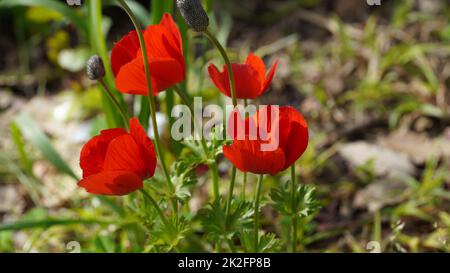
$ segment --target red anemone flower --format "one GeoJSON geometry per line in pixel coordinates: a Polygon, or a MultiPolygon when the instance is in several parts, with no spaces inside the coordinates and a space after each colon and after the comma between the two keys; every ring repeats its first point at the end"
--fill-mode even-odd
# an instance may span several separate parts
{"type": "Polygon", "coordinates": [[[153,176],[157,162],[153,144],[136,118],[130,119],[130,133],[121,128],[108,129],[102,131],[83,146],[80,157],[80,166],[83,171],[83,179],[77,184],[86,189],[86,191],[94,194],[107,195],[124,195],[134,191],[143,187],[143,180],[153,176]]]}
{"type": "Polygon", "coordinates": [[[239,128],[241,135],[236,131],[232,131],[233,142],[230,146],[224,145],[223,149],[224,156],[238,169],[244,172],[250,172],[258,174],[269,174],[274,175],[286,169],[290,166],[303,154],[307,147],[308,143],[308,127],[306,122],[302,115],[292,107],[281,107],[269,106],[260,108],[256,114],[243,120],[238,116],[237,123],[228,125],[239,128]],[[254,130],[250,130],[253,126],[254,130]]]}
{"type": "MultiPolygon", "coordinates": [[[[149,64],[152,83],[152,91],[154,95],[169,88],[174,85],[185,80],[185,62],[183,54],[182,42],[180,33],[170,14],[165,13],[159,24],[150,26],[144,31],[144,38],[146,46],[149,64]]],[[[115,44],[112,50],[111,57],[111,62],[117,88],[120,92],[125,93],[141,95],[148,95],[144,65],[143,59],[138,36],[136,31],[131,31],[115,44]]]]}
{"type": "MultiPolygon", "coordinates": [[[[254,54],[250,53],[248,56],[245,64],[232,64],[232,68],[236,86],[236,97],[239,99],[254,99],[261,95],[269,86],[274,76],[278,62],[277,60],[266,77],[266,68],[263,60],[254,54]]],[[[211,64],[208,69],[211,79],[219,90],[226,96],[231,97],[231,92],[230,88],[228,72],[225,64],[221,73],[214,64],[211,64]]]]}

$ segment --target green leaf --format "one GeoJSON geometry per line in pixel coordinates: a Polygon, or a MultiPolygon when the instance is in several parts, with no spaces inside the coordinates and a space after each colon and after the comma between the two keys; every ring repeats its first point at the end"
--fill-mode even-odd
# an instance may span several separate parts
{"type": "MultiPolygon", "coordinates": [[[[275,234],[271,233],[265,234],[259,233],[258,246],[258,253],[264,253],[275,252],[280,249],[280,244],[278,238],[277,240],[275,234]]],[[[241,232],[239,236],[244,252],[250,253],[255,252],[254,245],[255,245],[254,240],[254,230],[245,230],[241,232]]]]}
{"type": "Polygon", "coordinates": [[[45,158],[57,168],[61,172],[71,176],[76,180],[80,179],[77,176],[62,158],[52,145],[49,139],[33,120],[26,114],[22,112],[15,120],[16,123],[23,135],[25,139],[30,142],[40,150],[45,158]]]}
{"type": "Polygon", "coordinates": [[[230,216],[226,224],[225,204],[221,204],[223,199],[219,198],[213,202],[209,204],[207,208],[200,210],[199,214],[201,222],[208,234],[213,240],[228,239],[232,238],[235,233],[240,230],[246,229],[251,227],[252,219],[254,211],[253,208],[252,203],[246,201],[234,199],[231,204],[230,211],[230,216]]]}
{"type": "Polygon", "coordinates": [[[169,217],[168,221],[171,228],[170,230],[163,225],[153,229],[150,232],[150,245],[164,247],[164,248],[159,250],[160,253],[162,251],[167,252],[172,251],[175,246],[179,245],[179,242],[185,238],[186,234],[189,230],[189,222],[183,216],[178,219],[174,217],[169,217]]]}
{"type": "Polygon", "coordinates": [[[77,9],[75,9],[62,2],[58,1],[50,0],[0,0],[0,8],[20,6],[28,6],[43,7],[48,9],[53,10],[61,14],[71,22],[78,28],[82,30],[87,34],[87,25],[85,19],[77,13],[77,9]]]}
{"type": "Polygon", "coordinates": [[[296,184],[294,194],[293,196],[292,192],[292,188],[287,182],[285,185],[281,185],[277,188],[275,188],[271,191],[270,196],[273,202],[273,206],[277,211],[286,216],[291,216],[295,214],[301,218],[309,216],[319,210],[320,204],[317,200],[315,196],[315,188],[311,186],[307,185],[296,184]]]}

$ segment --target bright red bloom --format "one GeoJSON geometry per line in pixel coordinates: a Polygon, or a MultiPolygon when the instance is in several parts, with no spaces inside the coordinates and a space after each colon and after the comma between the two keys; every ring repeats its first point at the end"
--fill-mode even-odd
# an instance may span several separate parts
{"type": "MultiPolygon", "coordinates": [[[[149,61],[152,84],[152,91],[154,95],[169,88],[174,85],[185,80],[185,62],[183,54],[182,42],[180,33],[170,14],[165,13],[159,24],[150,26],[144,31],[144,37],[149,61]]],[[[117,42],[112,50],[111,57],[112,70],[116,78],[115,82],[119,92],[140,95],[148,95],[144,65],[142,54],[138,37],[136,31],[132,31],[117,42]]]]}
{"type": "Polygon", "coordinates": [[[136,118],[130,119],[130,133],[121,128],[108,129],[102,131],[83,146],[80,157],[80,166],[83,171],[83,179],[77,184],[86,189],[86,191],[94,194],[109,195],[124,195],[134,191],[143,187],[143,180],[153,176],[157,162],[153,144],[136,118]]]}
{"type": "MultiPolygon", "coordinates": [[[[254,54],[250,53],[248,56],[245,64],[232,64],[232,68],[236,86],[236,97],[239,99],[254,99],[261,95],[269,86],[274,76],[278,62],[277,60],[274,65],[266,76],[266,68],[263,60],[254,54]]],[[[211,64],[208,69],[211,79],[219,90],[226,96],[231,97],[231,92],[230,88],[228,72],[225,64],[221,73],[214,64],[211,64]]]]}
{"type": "Polygon", "coordinates": [[[243,120],[238,115],[238,119],[234,126],[240,129],[244,133],[240,135],[235,131],[230,131],[233,138],[233,142],[230,146],[223,145],[223,151],[224,155],[235,167],[244,172],[250,172],[258,174],[269,174],[274,175],[286,169],[290,166],[303,154],[307,147],[308,143],[308,127],[306,122],[302,115],[292,107],[283,107],[268,106],[259,109],[256,114],[243,120]],[[267,149],[269,143],[276,144],[267,149]],[[249,130],[253,125],[256,130],[249,130]],[[267,147],[263,148],[264,143],[267,147]],[[246,126],[247,130],[243,131],[246,126]]]}

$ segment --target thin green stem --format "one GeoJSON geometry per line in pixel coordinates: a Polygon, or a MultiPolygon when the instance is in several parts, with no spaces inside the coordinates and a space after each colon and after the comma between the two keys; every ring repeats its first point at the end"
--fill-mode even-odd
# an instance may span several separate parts
{"type": "Polygon", "coordinates": [[[291,177],[292,189],[291,198],[292,214],[293,212],[292,219],[292,252],[294,253],[296,252],[297,240],[297,224],[298,226],[297,212],[295,206],[295,198],[296,184],[295,165],[294,163],[291,167],[291,177]]]}
{"type": "MultiPolygon", "coordinates": [[[[213,187],[214,197],[216,200],[219,196],[219,181],[218,168],[213,155],[209,155],[207,144],[203,136],[203,125],[201,124],[200,126],[202,131],[200,136],[201,142],[202,147],[207,158],[213,157],[213,162],[208,165],[210,169],[213,187]]],[[[191,117],[193,122],[198,125],[198,120],[195,119],[195,115],[194,110],[192,105],[192,101],[188,94],[182,90],[179,86],[174,86],[174,88],[173,88],[183,101],[184,103],[189,109],[191,113],[191,117]]]]}
{"type": "Polygon", "coordinates": [[[129,128],[129,115],[121,106],[106,84],[103,78],[100,78],[98,81],[104,89],[108,95],[110,99],[121,115],[121,117],[123,118],[127,131],[129,128]]]}
{"type": "Polygon", "coordinates": [[[226,51],[217,39],[210,33],[208,29],[203,32],[208,38],[217,48],[220,52],[225,62],[229,76],[230,84],[231,88],[232,102],[234,107],[238,106],[237,105],[236,88],[234,76],[231,63],[226,51]]]}
{"type": "MultiPolygon", "coordinates": [[[[233,107],[236,108],[237,104],[236,87],[234,75],[231,62],[224,48],[216,38],[210,33],[208,29],[203,32],[207,37],[215,46],[219,51],[226,65],[229,77],[230,86],[232,98],[233,107]]],[[[226,209],[227,209],[226,216],[228,220],[230,206],[233,196],[234,186],[236,175],[236,168],[234,165],[232,168],[232,172],[229,190],[228,194],[228,203],[226,209]]]]}
{"type": "Polygon", "coordinates": [[[191,112],[193,112],[192,104],[192,100],[190,96],[181,88],[177,85],[173,86],[173,88],[182,100],[186,106],[188,106],[191,112]]]}
{"type": "Polygon", "coordinates": [[[232,201],[234,188],[236,175],[236,168],[233,168],[231,177],[230,186],[228,194],[228,196],[226,208],[226,225],[228,225],[228,222],[230,217],[231,203],[232,201]]]}
{"type": "MultiPolygon", "coordinates": [[[[216,38],[210,33],[208,29],[203,32],[207,37],[215,46],[219,51],[226,65],[229,77],[232,99],[234,109],[237,105],[236,87],[234,75],[231,62],[224,48],[216,38]]],[[[232,168],[232,173],[230,186],[229,191],[229,198],[228,202],[231,202],[232,196],[233,198],[234,183],[236,175],[236,168],[234,165],[232,168]]]]}
{"type": "Polygon", "coordinates": [[[243,178],[242,193],[241,191],[242,197],[241,195],[242,200],[245,200],[246,195],[247,179],[248,174],[249,173],[245,172],[243,174],[243,178]]]}
{"type": "Polygon", "coordinates": [[[217,163],[216,162],[214,157],[214,161],[211,163],[209,165],[211,172],[212,179],[213,185],[213,189],[214,197],[215,199],[219,198],[220,194],[219,189],[219,176],[217,163]]]}
{"type": "MultiPolygon", "coordinates": [[[[149,102],[152,125],[154,136],[154,142],[164,174],[166,178],[168,186],[172,194],[175,191],[174,186],[171,181],[170,175],[167,167],[165,163],[160,140],[159,135],[156,118],[156,104],[155,99],[152,92],[152,87],[150,70],[147,51],[145,41],[143,36],[142,29],[135,16],[129,7],[124,0],[117,0],[121,6],[129,16],[136,30],[140,44],[144,62],[144,68],[146,76],[146,80],[148,93],[147,97],[149,102]]],[[[175,215],[178,213],[178,208],[176,198],[172,197],[171,199],[175,215]]]]}
{"type": "Polygon", "coordinates": [[[262,173],[259,177],[257,184],[257,188],[255,193],[254,208],[255,206],[254,217],[254,244],[255,242],[254,248],[255,252],[258,252],[259,246],[259,213],[260,199],[262,184],[263,179],[263,175],[262,173]]]}
{"type": "Polygon", "coordinates": [[[158,204],[151,195],[147,193],[144,189],[140,189],[141,192],[144,196],[152,205],[156,210],[159,216],[163,223],[168,229],[172,229],[172,228],[169,223],[159,206],[158,204]]]}

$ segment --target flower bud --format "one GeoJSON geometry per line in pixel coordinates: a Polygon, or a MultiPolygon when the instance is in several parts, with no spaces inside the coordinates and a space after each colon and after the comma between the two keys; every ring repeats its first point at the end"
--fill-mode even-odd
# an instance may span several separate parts
{"type": "Polygon", "coordinates": [[[194,31],[198,32],[202,32],[206,30],[209,25],[209,19],[199,0],[177,0],[177,6],[181,14],[186,22],[194,31]]]}
{"type": "Polygon", "coordinates": [[[103,62],[101,58],[97,55],[94,55],[89,58],[86,68],[87,75],[90,80],[97,80],[104,77],[105,75],[105,71],[103,62]]]}

